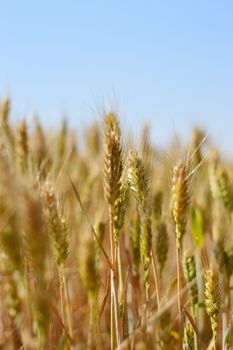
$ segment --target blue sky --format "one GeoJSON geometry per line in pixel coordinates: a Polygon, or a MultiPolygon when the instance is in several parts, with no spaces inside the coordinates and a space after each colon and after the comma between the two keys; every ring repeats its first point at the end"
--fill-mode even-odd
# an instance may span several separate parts
{"type": "Polygon", "coordinates": [[[192,125],[202,125],[224,150],[233,151],[233,0],[211,0],[181,1],[177,0],[145,1],[130,0],[108,1],[51,0],[29,1],[7,0],[1,2],[0,37],[0,98],[9,93],[13,100],[13,117],[17,120],[25,116],[29,118],[37,111],[41,120],[52,125],[56,124],[64,113],[68,115],[71,124],[77,127],[85,125],[99,116],[105,104],[116,105],[121,114],[123,122],[127,129],[139,134],[141,126],[146,119],[152,125],[152,136],[155,143],[164,144],[175,131],[185,136],[192,125]]]}

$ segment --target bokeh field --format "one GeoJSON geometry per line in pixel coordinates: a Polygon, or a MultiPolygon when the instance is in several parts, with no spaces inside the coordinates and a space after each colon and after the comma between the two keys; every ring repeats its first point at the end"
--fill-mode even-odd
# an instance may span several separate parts
{"type": "Polygon", "coordinates": [[[194,129],[190,134],[187,145],[177,139],[171,141],[167,149],[162,150],[151,142],[149,127],[136,131],[142,138],[134,140],[126,134],[123,124],[115,111],[106,110],[101,120],[82,131],[82,137],[77,137],[66,120],[52,130],[38,120],[30,121],[22,120],[18,123],[11,123],[11,100],[2,98],[0,106],[0,310],[0,349],[96,350],[115,349],[124,350],[233,349],[232,300],[233,244],[233,159],[226,158],[206,135],[204,130],[194,129]]]}

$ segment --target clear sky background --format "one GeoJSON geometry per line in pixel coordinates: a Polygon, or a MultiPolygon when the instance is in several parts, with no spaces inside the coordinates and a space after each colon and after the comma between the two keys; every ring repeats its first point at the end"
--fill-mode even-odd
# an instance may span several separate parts
{"type": "Polygon", "coordinates": [[[123,122],[128,130],[133,130],[138,134],[144,121],[149,121],[152,127],[152,136],[156,143],[164,144],[175,131],[185,136],[193,125],[201,125],[226,150],[233,153],[233,0],[171,0],[151,1],[123,0],[113,1],[87,0],[79,1],[43,0],[37,1],[27,0],[0,0],[0,98],[9,93],[13,100],[13,118],[17,120],[25,116],[29,118],[37,111],[41,120],[55,126],[65,112],[69,116],[70,125],[82,126],[98,118],[105,102],[117,106],[122,115],[123,122]]]}

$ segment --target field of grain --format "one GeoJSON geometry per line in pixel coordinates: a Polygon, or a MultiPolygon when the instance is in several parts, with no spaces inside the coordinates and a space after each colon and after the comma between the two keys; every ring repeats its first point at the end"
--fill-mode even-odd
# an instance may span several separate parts
{"type": "Polygon", "coordinates": [[[124,128],[115,112],[105,111],[101,123],[95,123],[84,131],[82,139],[76,136],[65,121],[52,131],[41,125],[38,119],[28,124],[24,119],[15,125],[10,121],[10,99],[4,99],[0,106],[0,298],[0,349],[96,350],[107,349],[163,350],[184,349],[233,349],[232,318],[233,230],[233,162],[221,155],[202,130],[194,129],[191,134],[187,146],[177,140],[163,151],[150,141],[148,128],[141,130],[141,140],[133,140],[125,134],[124,128]]]}

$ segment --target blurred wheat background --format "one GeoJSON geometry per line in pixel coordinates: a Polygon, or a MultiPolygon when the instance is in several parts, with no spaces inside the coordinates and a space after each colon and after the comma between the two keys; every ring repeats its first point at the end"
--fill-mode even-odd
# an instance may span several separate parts
{"type": "Polygon", "coordinates": [[[147,126],[143,131],[139,142],[132,141],[126,134],[123,142],[119,120],[115,112],[104,112],[101,126],[95,123],[83,133],[82,147],[65,119],[61,125],[58,133],[48,134],[37,118],[29,129],[25,119],[15,126],[10,123],[10,100],[6,99],[1,102],[0,164],[1,228],[0,242],[1,252],[1,304],[0,341],[3,349],[185,349],[232,349],[232,336],[231,278],[233,271],[233,253],[232,230],[233,195],[232,162],[221,156],[202,130],[194,129],[186,146],[177,140],[165,151],[156,148],[150,140],[147,126]]]}

